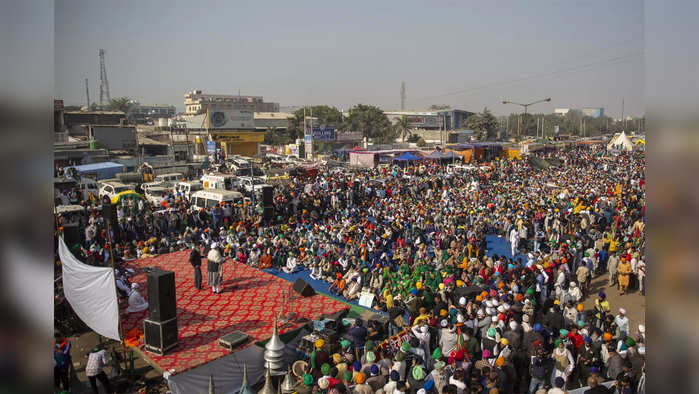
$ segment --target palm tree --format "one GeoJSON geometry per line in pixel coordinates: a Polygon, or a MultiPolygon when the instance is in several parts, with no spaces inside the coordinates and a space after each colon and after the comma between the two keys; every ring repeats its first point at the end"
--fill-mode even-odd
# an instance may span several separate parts
{"type": "Polygon", "coordinates": [[[399,133],[402,137],[403,142],[405,142],[408,135],[408,130],[409,122],[407,116],[404,115],[399,118],[397,118],[395,122],[395,126],[399,132],[399,133]]]}

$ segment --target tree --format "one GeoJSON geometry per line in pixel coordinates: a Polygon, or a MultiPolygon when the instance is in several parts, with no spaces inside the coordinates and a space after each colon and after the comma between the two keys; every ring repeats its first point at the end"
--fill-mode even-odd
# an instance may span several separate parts
{"type": "Polygon", "coordinates": [[[474,131],[478,135],[478,139],[482,141],[489,140],[494,140],[497,134],[498,125],[498,121],[486,107],[481,114],[474,114],[469,117],[465,123],[465,127],[474,131]]]}
{"type": "Polygon", "coordinates": [[[451,106],[444,104],[433,104],[427,109],[431,111],[446,110],[451,108],[451,106]]]}
{"type": "Polygon", "coordinates": [[[388,118],[380,108],[370,105],[358,104],[351,108],[344,127],[349,130],[361,131],[364,137],[372,139],[375,143],[382,144],[389,144],[394,142],[398,134],[395,128],[391,124],[388,118]]]}
{"type": "MultiPolygon", "coordinates": [[[[343,117],[341,112],[337,108],[324,105],[320,105],[316,106],[308,107],[305,110],[305,115],[308,117],[312,116],[318,119],[317,122],[321,124],[334,126],[339,129],[342,125],[343,117]]],[[[290,119],[289,132],[291,139],[299,138],[302,139],[304,135],[304,110],[303,108],[294,112],[294,117],[290,119]]]]}
{"type": "Polygon", "coordinates": [[[418,147],[422,147],[426,146],[426,141],[421,137],[419,137],[416,143],[416,144],[418,147]]]}
{"type": "Polygon", "coordinates": [[[120,97],[118,98],[111,99],[109,103],[109,107],[111,110],[125,112],[123,113],[128,113],[133,104],[131,99],[127,97],[120,97]]]}
{"type": "Polygon", "coordinates": [[[293,143],[293,139],[288,136],[288,134],[278,130],[274,127],[268,127],[265,132],[264,139],[264,143],[270,145],[283,145],[293,143]]]}
{"type": "Polygon", "coordinates": [[[401,117],[396,119],[395,122],[395,126],[399,134],[402,138],[403,142],[405,142],[407,137],[409,133],[408,132],[409,122],[407,116],[403,115],[401,117]]]}
{"type": "Polygon", "coordinates": [[[417,134],[412,134],[407,138],[407,142],[412,143],[416,143],[421,137],[417,134]]]}

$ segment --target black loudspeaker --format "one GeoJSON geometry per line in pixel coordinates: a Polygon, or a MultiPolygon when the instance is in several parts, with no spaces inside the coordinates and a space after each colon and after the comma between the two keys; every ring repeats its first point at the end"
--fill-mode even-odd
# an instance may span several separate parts
{"type": "Polygon", "coordinates": [[[263,220],[268,220],[266,221],[273,220],[274,216],[274,207],[269,206],[265,206],[264,208],[263,206],[263,220]]]}
{"type": "Polygon", "coordinates": [[[161,322],[167,321],[176,318],[176,312],[175,277],[174,272],[170,271],[156,269],[147,274],[147,280],[149,308],[148,319],[152,321],[161,322]]]}
{"type": "Polygon", "coordinates": [[[238,330],[231,333],[220,338],[218,344],[229,350],[231,350],[248,341],[249,336],[243,332],[238,330]]]}
{"type": "Polygon", "coordinates": [[[109,224],[114,225],[117,223],[118,219],[117,211],[116,209],[116,205],[114,204],[106,204],[102,205],[102,215],[103,217],[109,224]]]}
{"type": "Polygon", "coordinates": [[[175,318],[162,322],[158,322],[147,319],[144,320],[144,336],[145,350],[162,356],[164,354],[178,345],[178,333],[177,320],[175,318]]]}
{"type": "Polygon", "coordinates": [[[62,224],[63,229],[63,233],[64,241],[69,248],[71,248],[76,244],[81,244],[81,240],[79,228],[77,223],[62,224]]]}
{"type": "Polygon", "coordinates": [[[308,283],[303,280],[299,278],[295,282],[293,286],[293,290],[297,293],[303,297],[308,297],[313,296],[316,294],[314,290],[308,283]]]}
{"type": "Polygon", "coordinates": [[[262,188],[262,205],[265,207],[274,205],[273,204],[273,187],[271,186],[266,186],[262,188]]]}

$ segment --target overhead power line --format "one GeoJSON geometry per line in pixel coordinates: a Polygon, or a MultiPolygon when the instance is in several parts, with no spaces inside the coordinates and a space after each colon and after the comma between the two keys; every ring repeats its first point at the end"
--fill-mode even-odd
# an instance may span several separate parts
{"type": "Polygon", "coordinates": [[[642,51],[638,51],[630,54],[605,59],[581,65],[574,66],[550,72],[531,75],[524,77],[503,81],[491,82],[483,85],[472,87],[437,95],[419,97],[410,101],[421,101],[462,94],[489,88],[504,86],[511,84],[525,82],[531,80],[544,78],[559,75],[584,71],[596,67],[619,63],[644,55],[642,51]]]}

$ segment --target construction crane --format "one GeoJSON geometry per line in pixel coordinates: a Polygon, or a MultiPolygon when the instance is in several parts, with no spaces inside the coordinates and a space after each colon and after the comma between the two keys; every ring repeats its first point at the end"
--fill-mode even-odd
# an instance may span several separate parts
{"type": "Polygon", "coordinates": [[[105,49],[99,49],[100,73],[100,105],[104,105],[110,103],[111,99],[109,91],[109,86],[107,78],[105,63],[105,49]],[[106,102],[104,101],[106,97],[106,102]]]}

